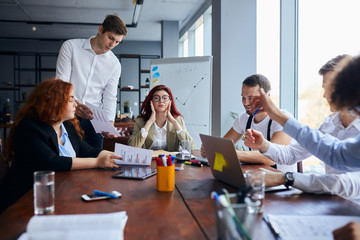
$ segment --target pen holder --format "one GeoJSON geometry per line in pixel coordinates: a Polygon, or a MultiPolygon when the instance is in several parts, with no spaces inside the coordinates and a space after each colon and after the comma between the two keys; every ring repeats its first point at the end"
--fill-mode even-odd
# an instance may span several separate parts
{"type": "Polygon", "coordinates": [[[214,206],[216,223],[217,229],[218,239],[225,240],[231,240],[235,239],[244,240],[251,240],[254,227],[257,215],[249,212],[248,205],[245,203],[236,203],[237,198],[235,194],[229,194],[229,199],[231,203],[228,207],[221,206],[221,204],[214,200],[214,206]]]}
{"type": "Polygon", "coordinates": [[[157,191],[172,191],[174,190],[175,182],[175,165],[171,165],[173,166],[157,166],[157,191]]]}

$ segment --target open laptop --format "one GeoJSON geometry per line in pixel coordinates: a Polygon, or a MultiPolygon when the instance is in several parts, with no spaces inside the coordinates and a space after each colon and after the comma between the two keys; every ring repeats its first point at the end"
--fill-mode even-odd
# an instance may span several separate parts
{"type": "MultiPolygon", "coordinates": [[[[246,181],[243,172],[240,161],[238,160],[234,144],[232,140],[224,138],[221,138],[200,134],[200,136],[211,170],[213,176],[217,179],[236,188],[240,188],[245,185],[246,181]],[[225,165],[223,161],[227,162],[225,165]]],[[[278,186],[270,187],[266,187],[264,191],[268,192],[288,190],[283,184],[278,186]]]]}
{"type": "Polygon", "coordinates": [[[243,172],[239,161],[237,157],[236,152],[233,141],[229,139],[216,137],[200,134],[200,136],[211,170],[212,174],[214,178],[219,180],[236,188],[240,188],[244,186],[246,182],[244,178],[243,172]]]}

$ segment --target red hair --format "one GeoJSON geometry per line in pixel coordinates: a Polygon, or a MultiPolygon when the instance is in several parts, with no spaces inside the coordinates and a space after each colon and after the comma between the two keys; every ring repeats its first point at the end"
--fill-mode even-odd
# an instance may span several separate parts
{"type": "MultiPolygon", "coordinates": [[[[62,121],[62,115],[66,108],[69,101],[72,88],[72,83],[65,82],[60,79],[51,78],[40,83],[35,87],[26,101],[24,106],[20,110],[15,118],[15,122],[11,128],[9,137],[7,139],[4,150],[5,157],[9,164],[12,162],[14,133],[16,128],[23,119],[27,118],[37,120],[45,123],[51,126],[52,125],[62,121]]],[[[84,133],[80,126],[76,117],[68,121],[70,121],[73,125],[78,135],[81,139],[84,133]]]]}
{"type": "Polygon", "coordinates": [[[137,117],[143,118],[145,122],[148,121],[152,113],[151,106],[151,104],[150,103],[155,92],[160,91],[162,90],[167,92],[169,94],[171,103],[171,107],[170,111],[173,116],[175,119],[179,116],[182,116],[178,111],[176,108],[175,102],[171,91],[169,88],[164,85],[158,85],[154,87],[153,87],[144,101],[141,106],[140,111],[140,115],[137,117]]]}

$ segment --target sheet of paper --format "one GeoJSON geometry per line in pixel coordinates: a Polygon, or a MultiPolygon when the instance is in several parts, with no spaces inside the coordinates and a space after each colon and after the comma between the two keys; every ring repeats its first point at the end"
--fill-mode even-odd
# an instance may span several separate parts
{"type": "Polygon", "coordinates": [[[100,239],[119,240],[123,240],[124,229],[128,218],[125,211],[120,212],[99,214],[79,214],[39,216],[35,216],[31,218],[27,226],[27,232],[20,236],[19,240],[45,240],[49,239],[56,240],[73,240],[82,239],[95,240],[100,239]]]}
{"type": "Polygon", "coordinates": [[[121,165],[144,165],[149,166],[151,163],[153,150],[139,148],[133,147],[127,145],[116,143],[115,144],[115,150],[114,152],[116,156],[118,156],[122,157],[122,160],[115,160],[116,164],[121,165]]]}
{"type": "Polygon", "coordinates": [[[345,225],[351,221],[355,221],[360,222],[360,216],[348,216],[326,215],[307,216],[291,215],[277,215],[269,214],[263,218],[271,227],[281,238],[283,240],[304,240],[302,239],[311,240],[333,240],[332,231],[340,227],[345,225]]]}
{"type": "Polygon", "coordinates": [[[120,135],[116,129],[110,122],[106,115],[105,111],[102,109],[91,104],[86,102],[85,105],[90,108],[93,113],[93,119],[89,121],[92,123],[96,133],[108,132],[111,134],[116,136],[120,136],[120,135]]]}

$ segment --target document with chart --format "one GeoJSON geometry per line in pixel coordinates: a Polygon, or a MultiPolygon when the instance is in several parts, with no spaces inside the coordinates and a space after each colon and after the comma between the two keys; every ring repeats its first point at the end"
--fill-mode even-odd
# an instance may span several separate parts
{"type": "Polygon", "coordinates": [[[89,109],[90,108],[93,113],[92,117],[94,118],[90,120],[94,128],[96,133],[108,132],[109,133],[116,136],[120,136],[120,135],[113,125],[110,122],[106,115],[105,111],[102,109],[91,104],[86,102],[85,106],[86,105],[89,109]]]}
{"type": "Polygon", "coordinates": [[[144,165],[149,166],[151,163],[153,150],[146,149],[133,147],[117,143],[115,145],[115,150],[114,152],[116,156],[120,156],[123,160],[119,160],[115,159],[116,164],[121,165],[144,165]]]}

